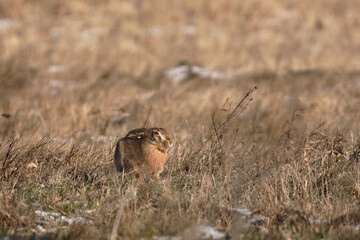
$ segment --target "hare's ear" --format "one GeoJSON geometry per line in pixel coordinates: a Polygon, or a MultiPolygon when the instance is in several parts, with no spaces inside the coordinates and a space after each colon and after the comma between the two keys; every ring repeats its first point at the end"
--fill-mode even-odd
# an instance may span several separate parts
{"type": "Polygon", "coordinates": [[[136,139],[140,139],[144,137],[145,134],[144,131],[130,131],[126,136],[126,138],[136,139]]]}

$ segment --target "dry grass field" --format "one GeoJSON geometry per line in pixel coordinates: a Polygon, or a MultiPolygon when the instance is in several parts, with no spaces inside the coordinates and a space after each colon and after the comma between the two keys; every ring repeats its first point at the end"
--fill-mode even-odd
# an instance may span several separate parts
{"type": "Polygon", "coordinates": [[[0,240],[10,235],[12,239],[215,239],[360,239],[360,2],[356,0],[248,1],[225,0],[219,1],[195,0],[172,1],[60,0],[0,0],[0,240]],[[117,173],[113,161],[115,142],[130,130],[145,126],[165,127],[175,140],[160,181],[140,182],[133,174],[117,173]]]}

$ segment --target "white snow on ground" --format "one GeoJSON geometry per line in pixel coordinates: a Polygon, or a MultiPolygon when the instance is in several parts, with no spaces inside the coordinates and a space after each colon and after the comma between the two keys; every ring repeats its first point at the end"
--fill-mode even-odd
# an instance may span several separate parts
{"type": "Polygon", "coordinates": [[[225,237],[225,234],[221,232],[217,231],[212,227],[208,226],[199,226],[197,230],[201,233],[204,233],[203,238],[206,239],[212,238],[213,239],[220,239],[225,237]]]}
{"type": "Polygon", "coordinates": [[[319,218],[309,217],[308,219],[311,225],[312,224],[320,224],[327,223],[327,221],[323,219],[319,218]]]}
{"type": "Polygon", "coordinates": [[[56,222],[64,222],[71,225],[71,224],[83,222],[83,223],[90,222],[92,222],[86,220],[82,217],[81,216],[69,217],[64,216],[59,213],[55,212],[49,212],[37,210],[36,209],[35,214],[43,219],[43,222],[55,221],[56,222]]]}
{"type": "Polygon", "coordinates": [[[236,208],[228,207],[228,210],[237,212],[243,215],[249,216],[250,214],[251,216],[251,210],[247,208],[236,208]]]}
{"type": "Polygon", "coordinates": [[[196,27],[195,27],[191,25],[186,25],[188,26],[184,26],[182,29],[183,33],[187,34],[185,35],[191,35],[189,36],[194,35],[195,35],[197,31],[196,27]]]}
{"type": "Polygon", "coordinates": [[[37,225],[36,229],[33,229],[33,232],[40,233],[45,233],[46,231],[47,230],[40,225],[37,225]]]}
{"type": "Polygon", "coordinates": [[[71,225],[75,223],[85,222],[84,223],[87,221],[82,217],[77,217],[69,218],[65,216],[61,216],[60,220],[58,221],[62,221],[67,223],[71,225]]]}
{"type": "Polygon", "coordinates": [[[164,76],[169,79],[175,83],[179,83],[189,79],[192,77],[196,77],[205,79],[216,80],[227,80],[231,77],[224,73],[213,71],[211,71],[207,69],[196,66],[186,65],[182,65],[168,69],[163,72],[164,76]]]}
{"type": "MultiPolygon", "coordinates": [[[[205,239],[203,240],[212,239],[214,240],[219,239],[224,239],[225,237],[225,233],[220,232],[214,229],[213,227],[204,225],[197,225],[188,228],[183,231],[176,236],[154,236],[153,235],[152,240],[179,240],[196,239],[200,240],[205,239]]],[[[145,238],[140,239],[145,240],[145,238]]]]}
{"type": "Polygon", "coordinates": [[[0,19],[0,30],[5,30],[10,28],[14,26],[15,24],[15,23],[12,19],[8,18],[2,18],[4,19],[0,19]]]}
{"type": "Polygon", "coordinates": [[[71,225],[77,223],[92,223],[92,221],[86,219],[82,216],[67,217],[59,213],[55,212],[49,212],[38,210],[36,210],[35,213],[38,217],[35,221],[38,225],[32,231],[36,233],[55,232],[61,228],[62,229],[66,229],[67,227],[63,225],[71,225]],[[60,226],[58,225],[61,224],[60,226]]]}
{"type": "Polygon", "coordinates": [[[248,224],[251,225],[259,226],[260,227],[264,222],[264,221],[268,218],[262,215],[256,215],[252,216],[248,221],[248,224]]]}
{"type": "Polygon", "coordinates": [[[251,215],[253,214],[251,210],[247,208],[233,208],[229,206],[226,208],[231,211],[233,211],[241,215],[243,217],[241,218],[246,218],[248,225],[251,225],[260,228],[264,223],[264,221],[268,218],[264,216],[256,214],[257,215],[251,215]]]}
{"type": "Polygon", "coordinates": [[[60,65],[52,65],[48,67],[48,72],[51,73],[57,73],[65,71],[65,67],[60,65]]]}
{"type": "Polygon", "coordinates": [[[211,71],[200,67],[194,66],[192,66],[191,69],[193,74],[197,74],[199,76],[203,78],[209,78],[214,80],[227,79],[230,77],[225,74],[226,73],[215,72],[217,71],[211,71]]]}
{"type": "Polygon", "coordinates": [[[182,234],[180,234],[184,240],[187,239],[200,239],[198,240],[205,239],[222,239],[225,237],[225,233],[217,231],[213,227],[204,225],[198,225],[187,228],[182,234]]]}
{"type": "Polygon", "coordinates": [[[191,70],[190,66],[184,65],[186,66],[180,66],[168,69],[169,70],[164,71],[164,75],[168,78],[172,80],[173,82],[178,83],[187,80],[190,76],[191,70]]]}
{"type": "Polygon", "coordinates": [[[62,215],[60,213],[52,212],[48,212],[37,210],[36,209],[35,214],[41,217],[52,219],[54,219],[54,217],[58,217],[62,215]]]}
{"type": "MultiPolygon", "coordinates": [[[[261,227],[264,223],[268,217],[261,215],[257,214],[251,215],[253,214],[251,210],[246,208],[234,208],[230,206],[229,206],[226,208],[230,211],[232,211],[240,214],[241,216],[242,214],[242,218],[246,218],[247,221],[249,225],[252,225],[257,227],[261,227]]],[[[315,224],[319,225],[327,222],[326,220],[319,218],[309,217],[308,220],[310,224],[315,224]]]]}
{"type": "Polygon", "coordinates": [[[91,209],[83,211],[88,214],[93,213],[97,210],[94,209],[91,209]]]}

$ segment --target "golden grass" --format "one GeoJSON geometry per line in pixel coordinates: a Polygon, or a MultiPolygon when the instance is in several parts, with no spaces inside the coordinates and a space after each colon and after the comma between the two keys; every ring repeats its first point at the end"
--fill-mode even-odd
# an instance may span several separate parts
{"type": "Polygon", "coordinates": [[[235,239],[355,239],[359,237],[360,161],[359,121],[360,91],[359,55],[360,34],[359,1],[231,1],[116,1],[0,0],[0,187],[0,234],[13,235],[38,233],[56,239],[103,239],[118,235],[119,239],[151,239],[156,236],[197,237],[194,226],[209,225],[235,239]],[[115,171],[113,157],[115,141],[131,129],[143,126],[148,116],[147,126],[165,127],[176,139],[160,181],[143,183],[130,174],[120,174],[115,171]],[[177,83],[164,76],[163,72],[185,60],[191,65],[227,74],[227,79],[215,80],[194,75],[186,81],[177,83]],[[250,208],[251,216],[237,212],[235,208],[250,208]],[[58,214],[51,217],[42,215],[39,211],[58,214]],[[250,96],[246,95],[253,86],[259,87],[250,96]]]}

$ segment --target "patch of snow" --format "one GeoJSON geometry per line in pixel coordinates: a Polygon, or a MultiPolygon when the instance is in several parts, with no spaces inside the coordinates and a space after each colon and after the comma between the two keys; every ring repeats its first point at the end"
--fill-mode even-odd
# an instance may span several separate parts
{"type": "Polygon", "coordinates": [[[190,76],[191,70],[190,66],[184,65],[185,66],[180,66],[173,68],[171,68],[165,71],[164,74],[166,77],[170,78],[173,82],[178,83],[187,80],[190,76]]]}
{"type": "Polygon", "coordinates": [[[63,72],[65,69],[65,67],[60,65],[52,65],[48,67],[48,72],[51,73],[56,73],[63,72]]]}
{"type": "Polygon", "coordinates": [[[226,74],[214,71],[210,71],[206,69],[195,66],[191,67],[192,73],[196,74],[203,78],[209,78],[214,80],[221,79],[227,79],[229,78],[226,74]]]}
{"type": "Polygon", "coordinates": [[[266,217],[262,215],[255,215],[251,216],[252,213],[250,209],[246,208],[233,208],[229,206],[227,209],[231,211],[237,212],[238,213],[242,215],[242,218],[247,219],[248,223],[248,225],[252,225],[257,227],[261,227],[261,226],[267,218],[268,217],[266,217]]]}
{"type": "Polygon", "coordinates": [[[69,218],[65,216],[61,216],[59,220],[58,221],[58,222],[61,221],[65,222],[71,225],[75,223],[86,223],[87,221],[82,217],[77,217],[69,218]]]}
{"type": "Polygon", "coordinates": [[[33,232],[38,233],[45,233],[46,231],[46,229],[40,225],[37,225],[36,229],[33,229],[33,232]]]}
{"type": "Polygon", "coordinates": [[[213,227],[209,226],[201,225],[197,225],[199,226],[191,227],[189,228],[184,231],[183,235],[183,239],[189,239],[187,238],[198,239],[222,239],[225,237],[225,233],[220,232],[214,229],[213,227]]]}
{"type": "MultiPolygon", "coordinates": [[[[154,236],[150,239],[155,240],[173,240],[190,239],[188,238],[195,239],[224,239],[226,235],[222,232],[216,231],[213,227],[209,226],[202,225],[198,225],[198,226],[191,227],[186,229],[183,233],[181,233],[177,236],[154,236]]],[[[146,238],[141,238],[141,240],[143,240],[146,238]]]]}
{"type": "Polygon", "coordinates": [[[319,218],[317,218],[309,217],[308,219],[311,225],[312,224],[320,224],[327,223],[327,221],[323,219],[319,218]]]}
{"type": "Polygon", "coordinates": [[[59,80],[58,80],[53,79],[49,81],[49,85],[55,89],[56,90],[66,87],[68,89],[73,90],[77,90],[81,88],[78,83],[71,81],[66,84],[63,81],[59,80]]]}
{"type": "Polygon", "coordinates": [[[10,28],[14,26],[14,21],[12,19],[8,18],[2,18],[4,19],[0,19],[0,30],[5,30],[10,28]]]}
{"type": "Polygon", "coordinates": [[[60,216],[61,215],[60,213],[52,212],[48,212],[37,210],[36,209],[35,214],[41,217],[47,218],[51,218],[60,216]]]}
{"type": "Polygon", "coordinates": [[[249,225],[253,225],[258,226],[263,224],[263,220],[264,222],[267,218],[265,216],[261,215],[254,215],[256,216],[251,216],[253,217],[249,219],[248,222],[249,225]]]}
{"type": "Polygon", "coordinates": [[[204,239],[212,238],[213,239],[220,239],[225,237],[225,234],[221,232],[217,231],[212,227],[208,226],[199,226],[197,229],[199,232],[203,234],[204,235],[202,235],[204,239]]]}
{"type": "Polygon", "coordinates": [[[184,27],[182,28],[184,29],[182,29],[185,34],[188,35],[195,35],[197,30],[196,29],[194,26],[189,25],[184,27]]]}
{"type": "Polygon", "coordinates": [[[83,211],[88,214],[93,213],[97,210],[94,209],[90,209],[83,211]]]}
{"type": "Polygon", "coordinates": [[[251,210],[247,208],[236,208],[228,207],[227,209],[231,211],[234,211],[243,215],[244,215],[248,216],[251,215],[251,210]]]}
{"type": "Polygon", "coordinates": [[[70,225],[78,223],[92,223],[92,221],[90,220],[86,220],[84,217],[80,216],[71,217],[67,217],[56,212],[49,212],[38,210],[36,210],[35,213],[40,219],[37,219],[35,223],[40,224],[32,231],[38,233],[51,232],[55,232],[60,228],[66,229],[66,226],[59,226],[59,224],[65,224],[70,225]],[[48,226],[48,230],[47,230],[43,227],[44,225],[48,226]],[[56,227],[50,228],[49,227],[54,225],[55,223],[56,227]]]}
{"type": "Polygon", "coordinates": [[[185,65],[182,65],[175,67],[164,71],[164,76],[170,79],[175,83],[179,83],[189,79],[192,77],[196,77],[201,78],[213,80],[226,80],[231,78],[227,75],[227,74],[214,71],[211,71],[197,66],[185,65]]]}
{"type": "Polygon", "coordinates": [[[27,228],[23,227],[18,227],[20,228],[16,228],[16,230],[19,234],[19,232],[27,231],[27,228]]]}

